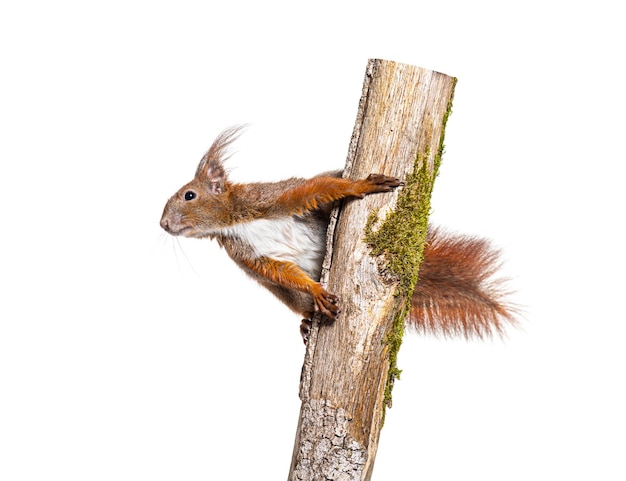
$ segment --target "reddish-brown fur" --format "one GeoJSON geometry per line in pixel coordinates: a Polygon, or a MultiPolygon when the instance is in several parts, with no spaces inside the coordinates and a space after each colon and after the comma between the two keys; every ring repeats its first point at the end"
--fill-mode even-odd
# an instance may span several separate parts
{"type": "MultiPolygon", "coordinates": [[[[327,317],[332,319],[336,317],[339,311],[337,304],[337,297],[329,293],[317,282],[312,279],[295,263],[282,261],[262,257],[254,259],[243,259],[242,263],[255,274],[268,281],[279,285],[288,289],[293,289],[310,295],[313,300],[314,311],[318,311],[327,317]]],[[[300,313],[305,317],[310,318],[313,313],[308,311],[300,313]]]]}
{"type": "Polygon", "coordinates": [[[342,178],[323,176],[317,177],[307,180],[301,185],[284,192],[276,199],[276,203],[271,212],[280,215],[299,215],[319,209],[324,204],[328,204],[340,199],[348,197],[354,197],[361,198],[368,194],[391,191],[402,183],[397,179],[378,174],[372,174],[366,179],[356,181],[342,178]]]}
{"type": "Polygon", "coordinates": [[[507,301],[508,292],[504,288],[505,279],[493,279],[500,267],[500,252],[491,245],[487,240],[475,237],[448,233],[441,229],[430,227],[419,273],[419,279],[411,300],[412,305],[407,324],[419,332],[446,336],[485,337],[495,333],[503,335],[505,324],[515,324],[516,308],[507,301]]]}

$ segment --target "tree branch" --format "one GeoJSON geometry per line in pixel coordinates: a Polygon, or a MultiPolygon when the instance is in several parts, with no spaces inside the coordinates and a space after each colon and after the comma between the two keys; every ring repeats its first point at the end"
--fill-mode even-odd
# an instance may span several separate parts
{"type": "Polygon", "coordinates": [[[371,476],[386,404],[390,405],[391,387],[399,372],[394,364],[402,337],[404,321],[415,284],[426,232],[432,186],[442,154],[444,126],[450,111],[455,79],[442,74],[412,66],[380,60],[369,60],[344,174],[347,178],[363,178],[372,173],[381,173],[405,179],[405,186],[394,193],[371,195],[362,200],[348,201],[333,213],[329,229],[322,281],[340,299],[342,312],[333,326],[315,323],[309,338],[302,374],[300,393],[302,404],[289,480],[368,480],[371,476]]]}

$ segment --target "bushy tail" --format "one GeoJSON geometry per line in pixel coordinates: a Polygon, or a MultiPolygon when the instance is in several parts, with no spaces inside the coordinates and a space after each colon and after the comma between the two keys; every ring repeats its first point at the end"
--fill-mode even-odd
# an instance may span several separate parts
{"type": "Polygon", "coordinates": [[[485,239],[448,233],[441,229],[431,227],[428,232],[427,243],[419,273],[419,280],[412,297],[412,307],[406,325],[420,332],[449,337],[483,338],[491,336],[495,333],[502,335],[506,324],[516,324],[517,309],[505,299],[509,293],[504,286],[506,279],[493,278],[500,266],[500,251],[496,249],[485,239]]]}

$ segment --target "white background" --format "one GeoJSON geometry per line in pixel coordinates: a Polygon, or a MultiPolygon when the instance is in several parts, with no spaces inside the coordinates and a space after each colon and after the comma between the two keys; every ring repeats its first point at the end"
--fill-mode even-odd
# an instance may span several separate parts
{"type": "Polygon", "coordinates": [[[511,331],[505,341],[470,342],[407,336],[399,361],[402,372],[381,438],[373,479],[432,480],[625,479],[624,309],[623,192],[625,85],[623,16],[614,2],[396,2],[339,2],[327,2],[139,2],[3,2],[0,11],[0,243],[0,480],[144,480],[287,479],[299,409],[298,382],[304,350],[298,334],[299,319],[239,271],[214,242],[168,238],[157,225],[166,199],[192,177],[198,160],[220,130],[235,123],[252,123],[229,163],[235,181],[274,180],[294,175],[306,176],[343,166],[368,58],[381,58],[423,66],[458,77],[453,113],[448,125],[444,160],[433,196],[433,222],[493,239],[505,251],[506,271],[526,312],[522,331],[511,331]]]}

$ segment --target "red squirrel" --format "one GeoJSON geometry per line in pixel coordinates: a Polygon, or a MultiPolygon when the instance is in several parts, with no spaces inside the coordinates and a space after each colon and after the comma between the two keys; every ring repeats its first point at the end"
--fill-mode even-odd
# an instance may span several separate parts
{"type": "MultiPolygon", "coordinates": [[[[238,266],[270,291],[292,310],[304,317],[301,332],[305,343],[314,313],[319,312],[332,321],[339,314],[338,299],[318,282],[325,253],[325,241],[330,212],[335,201],[346,198],[361,198],[366,195],[391,191],[403,184],[399,179],[379,174],[371,174],[365,179],[356,180],[344,179],[339,171],[319,175],[310,179],[292,178],[278,182],[241,184],[229,181],[224,165],[230,144],[241,134],[237,126],[221,132],[198,165],[194,179],[179,189],[167,202],[160,223],[164,230],[175,236],[216,239],[238,266]]],[[[469,236],[452,235],[440,229],[430,227],[419,273],[419,279],[411,300],[411,309],[406,324],[419,331],[447,336],[483,337],[502,332],[504,324],[515,323],[514,309],[505,299],[500,280],[491,278],[499,268],[499,252],[486,240],[469,236]]]]}

